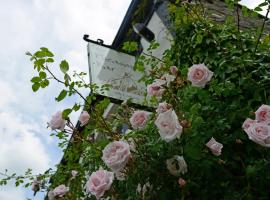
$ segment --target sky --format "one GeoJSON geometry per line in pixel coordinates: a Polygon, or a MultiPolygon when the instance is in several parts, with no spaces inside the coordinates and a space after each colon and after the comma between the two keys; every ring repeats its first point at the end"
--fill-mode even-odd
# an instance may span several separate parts
{"type": "MultiPolygon", "coordinates": [[[[61,152],[57,146],[57,140],[49,136],[51,131],[46,128],[46,124],[54,113],[65,108],[73,105],[77,98],[72,98],[60,103],[55,102],[54,98],[60,93],[61,87],[57,84],[53,84],[49,87],[36,93],[32,92],[30,80],[35,74],[32,64],[25,55],[26,51],[34,52],[40,47],[48,47],[56,56],[57,63],[52,67],[56,74],[60,75],[57,71],[58,64],[61,59],[65,59],[70,63],[71,71],[74,70],[88,72],[86,45],[82,38],[84,34],[89,34],[91,39],[95,40],[99,38],[103,39],[106,44],[111,44],[120,25],[131,0],[12,0],[0,0],[0,23],[1,27],[0,36],[0,95],[0,173],[7,169],[11,172],[22,173],[28,168],[32,168],[35,173],[41,173],[58,163],[62,156],[61,152]]],[[[16,188],[13,184],[0,188],[0,200],[8,200],[43,199],[42,194],[34,198],[30,189],[16,188]]],[[[252,7],[258,4],[259,0],[243,0],[242,3],[252,7]]],[[[72,118],[75,124],[79,115],[73,115],[72,118]]],[[[89,91],[82,91],[85,95],[89,91]]]]}

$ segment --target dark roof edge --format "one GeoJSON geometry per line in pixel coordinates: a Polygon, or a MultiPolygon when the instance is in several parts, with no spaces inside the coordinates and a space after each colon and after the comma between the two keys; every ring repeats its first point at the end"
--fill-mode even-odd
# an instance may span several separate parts
{"type": "Polygon", "coordinates": [[[137,7],[141,2],[141,0],[132,0],[132,1],[128,9],[122,22],[113,42],[111,46],[114,48],[117,47],[121,44],[122,38],[125,34],[126,33],[128,28],[131,23],[132,18],[132,14],[136,11],[137,7]]]}

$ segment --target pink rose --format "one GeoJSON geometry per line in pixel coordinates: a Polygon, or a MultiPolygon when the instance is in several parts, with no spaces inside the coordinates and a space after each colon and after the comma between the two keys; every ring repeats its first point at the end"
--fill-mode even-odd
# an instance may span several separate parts
{"type": "Polygon", "coordinates": [[[40,188],[40,186],[41,182],[36,180],[35,179],[32,183],[31,188],[34,192],[37,192],[40,188]]]}
{"type": "Polygon", "coordinates": [[[270,106],[268,105],[262,105],[262,107],[261,105],[255,113],[256,117],[256,120],[259,122],[264,122],[268,124],[270,124],[270,106]]]}
{"type": "Polygon", "coordinates": [[[147,122],[149,118],[149,113],[148,113],[144,111],[135,111],[132,116],[131,115],[130,122],[131,124],[134,129],[143,129],[146,125],[147,122]]]}
{"type": "Polygon", "coordinates": [[[62,118],[62,113],[63,112],[59,111],[57,113],[53,115],[50,122],[49,123],[49,128],[50,126],[52,130],[58,129],[62,131],[64,130],[65,125],[66,121],[62,118]]]}
{"type": "Polygon", "coordinates": [[[62,185],[57,186],[53,191],[54,196],[57,197],[63,197],[68,191],[69,193],[69,187],[66,187],[66,186],[62,184],[62,185]]]}
{"type": "Polygon", "coordinates": [[[99,199],[104,195],[105,191],[109,190],[111,186],[114,179],[114,174],[111,172],[101,169],[100,169],[97,171],[92,173],[88,180],[86,184],[86,188],[87,192],[92,194],[93,195],[98,199],[99,199]]]}
{"type": "Polygon", "coordinates": [[[249,139],[262,146],[266,147],[270,147],[270,126],[262,122],[259,122],[251,124],[249,128],[244,130],[247,134],[249,138],[249,139]]]}
{"type": "Polygon", "coordinates": [[[188,80],[191,81],[192,85],[194,86],[201,87],[201,88],[205,87],[206,83],[210,81],[213,75],[213,72],[208,69],[205,65],[206,64],[196,64],[198,65],[193,65],[193,66],[189,68],[188,73],[188,80]]]}
{"type": "Polygon", "coordinates": [[[176,176],[180,175],[180,173],[184,174],[188,171],[187,169],[187,165],[185,161],[183,156],[180,156],[176,155],[171,158],[172,159],[167,159],[166,162],[167,168],[172,175],[176,176]]]}
{"type": "Polygon", "coordinates": [[[223,146],[222,144],[218,142],[212,137],[206,144],[206,146],[210,149],[213,154],[217,156],[221,155],[221,151],[223,147],[223,146]]]}
{"type": "Polygon", "coordinates": [[[165,90],[163,86],[164,84],[165,86],[166,82],[165,80],[157,79],[153,82],[153,83],[147,86],[147,93],[152,96],[161,97],[162,97],[163,94],[165,90]]]}
{"type": "Polygon", "coordinates": [[[179,178],[178,183],[180,187],[181,188],[185,187],[186,183],[186,182],[183,178],[179,178]]]}
{"type": "Polygon", "coordinates": [[[158,114],[163,113],[170,109],[171,107],[171,105],[165,102],[161,103],[159,103],[158,108],[157,107],[156,111],[158,114]]]}
{"type": "Polygon", "coordinates": [[[102,159],[107,166],[114,172],[118,172],[122,170],[126,165],[131,157],[130,148],[128,143],[123,141],[115,141],[110,143],[102,150],[103,154],[102,159]]]}
{"type": "Polygon", "coordinates": [[[80,124],[80,126],[83,126],[87,124],[90,118],[90,116],[87,111],[83,111],[80,116],[79,118],[80,124]]]}
{"type": "Polygon", "coordinates": [[[171,74],[176,75],[177,75],[178,71],[178,68],[175,66],[171,66],[170,69],[171,74]]]}
{"type": "Polygon", "coordinates": [[[253,120],[249,118],[247,118],[244,122],[242,126],[243,129],[248,129],[252,124],[256,123],[256,120],[253,120]]]}
{"type": "Polygon", "coordinates": [[[160,133],[161,138],[167,142],[169,142],[175,139],[176,138],[180,138],[182,132],[182,128],[183,129],[178,120],[178,118],[175,112],[171,109],[170,109],[165,112],[159,114],[155,122],[155,124],[159,130],[159,135],[160,133]]]}

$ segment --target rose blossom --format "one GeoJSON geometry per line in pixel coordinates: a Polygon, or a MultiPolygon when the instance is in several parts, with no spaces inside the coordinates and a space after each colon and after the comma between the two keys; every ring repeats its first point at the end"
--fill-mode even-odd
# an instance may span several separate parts
{"type": "Polygon", "coordinates": [[[153,83],[147,86],[147,93],[152,96],[161,97],[163,94],[165,90],[163,86],[164,84],[165,86],[166,82],[165,80],[157,79],[153,82],[153,83]]]}
{"type": "Polygon", "coordinates": [[[262,107],[261,105],[255,113],[256,117],[256,120],[259,122],[264,122],[268,124],[270,124],[270,106],[268,105],[262,105],[262,107]]]}
{"type": "Polygon", "coordinates": [[[179,178],[178,183],[180,187],[181,188],[185,187],[186,183],[186,182],[183,178],[179,178]]]}
{"type": "Polygon", "coordinates": [[[170,67],[170,71],[173,75],[177,75],[178,71],[178,68],[176,66],[172,66],[170,67]]]}
{"type": "Polygon", "coordinates": [[[110,143],[103,149],[102,153],[103,153],[102,159],[107,166],[114,172],[118,172],[122,170],[124,168],[131,157],[129,144],[127,142],[121,141],[115,141],[110,143]]]}
{"type": "Polygon", "coordinates": [[[180,156],[176,155],[171,158],[166,160],[167,169],[169,170],[170,174],[175,175],[173,176],[177,176],[181,174],[180,173],[184,174],[188,171],[187,169],[187,165],[183,157],[184,156],[180,156]]]}
{"type": "Polygon", "coordinates": [[[249,128],[252,124],[256,123],[256,121],[249,118],[247,118],[244,122],[242,126],[242,127],[244,130],[249,128]]]}
{"type": "Polygon", "coordinates": [[[163,113],[161,113],[159,114],[155,122],[155,124],[159,130],[159,135],[160,133],[161,138],[167,142],[169,142],[175,139],[176,138],[180,138],[182,132],[182,128],[183,129],[178,120],[178,118],[175,112],[171,109],[170,109],[163,113]]]}
{"type": "Polygon", "coordinates": [[[159,103],[158,108],[157,107],[156,111],[158,114],[163,113],[170,109],[171,107],[171,105],[165,102],[161,103],[159,103]]]}
{"type": "Polygon", "coordinates": [[[223,146],[222,144],[218,142],[212,137],[206,144],[206,146],[210,149],[213,154],[217,156],[221,155],[221,151],[223,147],[223,146]]]}
{"type": "Polygon", "coordinates": [[[270,126],[262,122],[259,122],[251,124],[249,128],[244,130],[247,134],[250,140],[254,141],[256,143],[261,145],[262,146],[266,147],[270,147],[270,126]]]}
{"type": "Polygon", "coordinates": [[[131,117],[130,120],[129,120],[131,124],[134,129],[143,129],[145,127],[149,117],[149,113],[148,113],[144,111],[135,111],[131,117]]]}
{"type": "Polygon", "coordinates": [[[190,67],[188,71],[188,80],[191,81],[192,85],[194,86],[201,87],[201,88],[205,87],[206,83],[210,81],[213,75],[213,72],[208,69],[205,65],[206,64],[198,64],[190,67]]]}
{"type": "Polygon", "coordinates": [[[92,173],[88,180],[86,184],[86,188],[87,192],[92,194],[92,195],[96,196],[97,199],[99,199],[104,195],[105,191],[109,190],[114,179],[114,175],[113,172],[111,172],[101,169],[100,169],[97,171],[92,173]]]}
{"type": "Polygon", "coordinates": [[[69,187],[66,187],[66,186],[62,184],[62,185],[57,186],[53,191],[54,196],[57,197],[62,197],[69,191],[69,187]]]}
{"type": "Polygon", "coordinates": [[[50,122],[49,123],[49,128],[50,126],[52,130],[58,129],[62,131],[64,130],[65,125],[66,121],[62,118],[62,113],[63,112],[59,111],[57,113],[53,115],[50,122]]]}
{"type": "Polygon", "coordinates": [[[80,116],[79,118],[80,124],[80,126],[83,126],[87,124],[90,118],[90,116],[87,111],[83,111],[80,116]]]}

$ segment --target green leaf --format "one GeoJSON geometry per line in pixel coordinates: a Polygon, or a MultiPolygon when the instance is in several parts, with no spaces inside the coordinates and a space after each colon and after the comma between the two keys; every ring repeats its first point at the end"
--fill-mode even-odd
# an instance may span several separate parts
{"type": "Polygon", "coordinates": [[[40,82],[41,81],[40,77],[33,77],[31,80],[31,82],[36,83],[36,82],[40,82]]]}
{"type": "Polygon", "coordinates": [[[74,104],[73,108],[71,108],[75,111],[78,111],[79,110],[81,106],[77,104],[74,104]]]}
{"type": "Polygon", "coordinates": [[[203,39],[203,36],[199,34],[198,34],[196,38],[197,42],[197,44],[201,44],[203,39]]]}
{"type": "Polygon", "coordinates": [[[53,61],[55,60],[51,58],[47,58],[46,61],[46,62],[51,63],[55,62],[53,61]]]}
{"type": "Polygon", "coordinates": [[[59,101],[63,100],[66,96],[67,95],[67,91],[66,90],[62,90],[57,98],[54,99],[59,102],[59,101]]]}
{"type": "Polygon", "coordinates": [[[32,85],[32,89],[35,93],[40,87],[40,84],[37,82],[32,85]]]}
{"type": "Polygon", "coordinates": [[[122,48],[124,50],[128,52],[133,52],[138,50],[138,46],[137,42],[125,42],[122,48]]]}
{"type": "Polygon", "coordinates": [[[35,61],[34,64],[36,66],[41,66],[45,63],[45,59],[39,59],[35,61]]]}
{"type": "Polygon", "coordinates": [[[65,109],[62,113],[62,117],[63,119],[67,119],[69,115],[72,111],[72,109],[68,108],[69,109],[65,109]]]}
{"type": "Polygon", "coordinates": [[[44,79],[48,76],[47,75],[46,73],[42,71],[42,72],[39,73],[39,77],[42,79],[44,79]]]}
{"type": "Polygon", "coordinates": [[[38,51],[33,55],[37,57],[37,58],[41,58],[46,57],[46,52],[42,51],[38,51]]]}
{"type": "Polygon", "coordinates": [[[65,74],[66,74],[66,73],[69,69],[69,65],[67,61],[66,60],[62,60],[64,61],[61,61],[60,66],[61,71],[65,74]]]}

